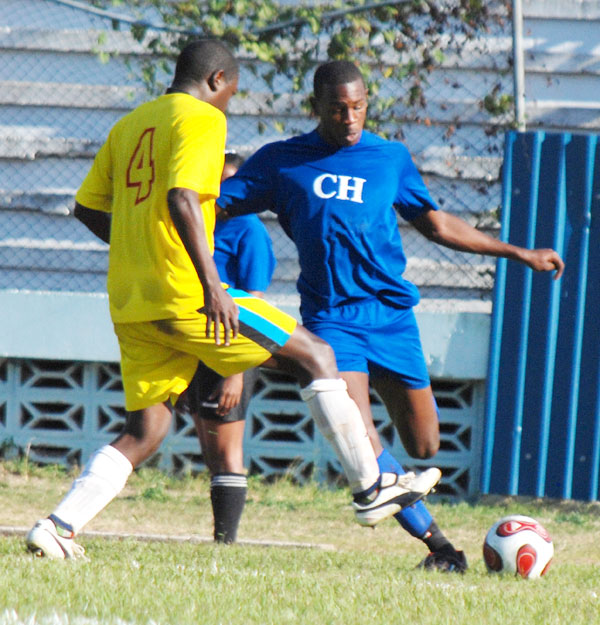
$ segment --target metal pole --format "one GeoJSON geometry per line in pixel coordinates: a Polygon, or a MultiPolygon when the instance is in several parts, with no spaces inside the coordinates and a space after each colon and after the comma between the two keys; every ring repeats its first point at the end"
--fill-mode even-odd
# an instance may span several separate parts
{"type": "MultiPolygon", "coordinates": [[[[493,302],[494,306],[492,320],[485,406],[485,428],[481,486],[482,494],[488,494],[492,490],[498,493],[498,484],[492,484],[492,466],[494,453],[499,387],[500,358],[505,302],[505,290],[507,274],[507,261],[504,257],[497,260],[493,302]]],[[[514,148],[517,133],[510,131],[505,138],[504,158],[502,172],[502,212],[500,240],[508,243],[510,226],[510,215],[512,207],[512,180],[514,148]]]]}
{"type": "MultiPolygon", "coordinates": [[[[558,339],[558,332],[560,316],[560,300],[561,290],[558,281],[552,279],[549,305],[547,309],[548,318],[547,323],[547,334],[544,347],[545,359],[545,367],[543,379],[542,402],[540,417],[538,472],[536,484],[536,495],[542,498],[546,493],[546,485],[548,466],[548,459],[551,455],[549,447],[552,421],[552,406],[555,377],[557,369],[558,339]]],[[[567,217],[567,189],[566,156],[567,146],[571,139],[570,135],[564,133],[558,136],[559,145],[555,147],[558,163],[554,208],[555,227],[553,233],[553,247],[564,259],[565,251],[565,233],[567,217]]],[[[559,378],[558,384],[562,383],[559,378]]]]}
{"type": "Polygon", "coordinates": [[[591,209],[593,201],[593,190],[596,146],[596,136],[587,136],[580,139],[585,145],[585,176],[581,191],[577,196],[581,203],[582,214],[576,216],[581,231],[574,234],[572,240],[578,239],[576,246],[579,256],[576,282],[573,295],[576,299],[573,342],[571,346],[570,362],[565,372],[570,379],[564,383],[569,383],[569,405],[567,417],[566,446],[566,451],[562,497],[570,499],[572,495],[573,483],[573,475],[575,460],[578,408],[580,393],[584,333],[590,245],[591,209]]]}
{"type": "Polygon", "coordinates": [[[522,0],[512,0],[513,58],[513,76],[514,88],[515,120],[517,129],[522,132],[526,131],[525,97],[525,75],[523,45],[523,19],[522,0]]]}
{"type": "MultiPolygon", "coordinates": [[[[524,272],[518,336],[516,348],[518,355],[512,416],[513,420],[512,431],[512,448],[510,452],[510,463],[509,486],[508,494],[516,496],[519,492],[519,482],[521,463],[521,455],[528,355],[529,341],[529,326],[532,309],[532,270],[526,267],[521,269],[524,272]]],[[[530,249],[535,247],[535,240],[539,198],[542,145],[545,134],[538,132],[534,134],[530,161],[531,165],[530,189],[528,193],[526,247],[530,249]]]]}

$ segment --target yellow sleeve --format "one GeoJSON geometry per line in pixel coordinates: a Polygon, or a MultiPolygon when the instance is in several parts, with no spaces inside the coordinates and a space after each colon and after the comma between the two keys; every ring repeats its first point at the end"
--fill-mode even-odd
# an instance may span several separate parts
{"type": "Polygon", "coordinates": [[[191,189],[197,191],[201,196],[215,198],[219,196],[221,174],[223,169],[226,137],[226,120],[224,115],[216,109],[212,109],[210,114],[189,115],[174,126],[171,141],[171,160],[167,190],[178,187],[191,189]]]}
{"type": "Polygon", "coordinates": [[[75,198],[78,203],[88,208],[108,212],[112,212],[112,198],[113,194],[112,177],[113,179],[110,149],[111,134],[99,150],[89,171],[78,191],[75,198]]]}

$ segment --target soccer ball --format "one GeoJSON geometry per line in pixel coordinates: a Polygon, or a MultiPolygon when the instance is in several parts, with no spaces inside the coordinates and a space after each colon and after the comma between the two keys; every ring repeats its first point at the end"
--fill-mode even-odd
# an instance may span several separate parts
{"type": "Polygon", "coordinates": [[[488,572],[501,572],[519,575],[524,578],[538,578],[547,572],[554,553],[553,543],[549,534],[544,527],[532,518],[520,515],[513,515],[502,518],[491,527],[486,536],[483,547],[483,556],[488,572]]]}

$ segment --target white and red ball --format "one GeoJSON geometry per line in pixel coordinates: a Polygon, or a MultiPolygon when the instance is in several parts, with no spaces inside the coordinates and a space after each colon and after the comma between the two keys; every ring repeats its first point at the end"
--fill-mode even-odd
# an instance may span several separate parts
{"type": "Polygon", "coordinates": [[[533,518],[521,515],[513,515],[502,518],[491,527],[486,536],[483,547],[483,556],[488,572],[499,572],[519,575],[524,578],[538,578],[546,573],[553,557],[554,549],[552,540],[546,529],[533,518]]]}

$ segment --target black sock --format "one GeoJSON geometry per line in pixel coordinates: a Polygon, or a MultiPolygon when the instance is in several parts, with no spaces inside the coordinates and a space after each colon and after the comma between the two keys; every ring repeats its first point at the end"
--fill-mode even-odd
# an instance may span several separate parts
{"type": "Polygon", "coordinates": [[[245,475],[234,473],[220,473],[214,475],[211,480],[211,498],[214,521],[214,537],[215,541],[229,544],[235,542],[240,521],[245,503],[247,490],[247,479],[245,475]]]}
{"type": "Polygon", "coordinates": [[[454,548],[450,542],[445,536],[434,521],[432,521],[427,531],[422,539],[431,552],[450,551],[454,551],[454,548]]]}

